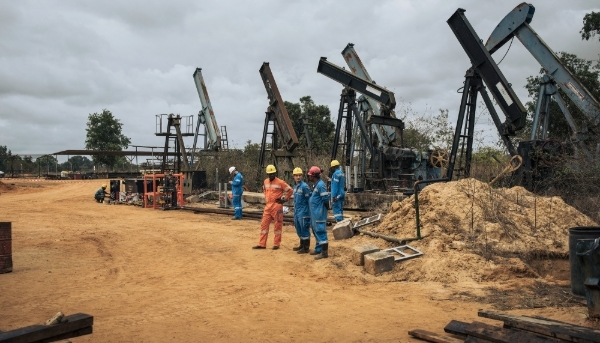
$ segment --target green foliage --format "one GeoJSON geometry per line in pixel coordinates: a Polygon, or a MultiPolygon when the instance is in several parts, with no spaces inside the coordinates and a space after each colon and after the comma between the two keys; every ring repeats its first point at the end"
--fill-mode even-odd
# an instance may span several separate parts
{"type": "Polygon", "coordinates": [[[312,144],[312,151],[316,154],[328,153],[331,151],[335,132],[335,125],[331,119],[331,114],[329,108],[324,105],[316,105],[310,96],[305,96],[300,99],[298,103],[285,102],[285,106],[288,112],[291,121],[299,140],[299,148],[307,148],[306,132],[308,131],[312,144]]]}
{"type": "Polygon", "coordinates": [[[404,106],[399,109],[400,118],[405,122],[404,139],[404,146],[410,148],[414,148],[420,151],[425,151],[431,148],[440,148],[449,150],[451,146],[454,134],[454,129],[449,120],[448,110],[439,109],[439,113],[435,115],[429,113],[419,114],[415,113],[410,106],[404,106]]]}
{"type": "Polygon", "coordinates": [[[495,163],[493,162],[499,163],[506,157],[503,149],[496,147],[485,146],[480,148],[475,152],[473,153],[472,158],[472,162],[484,162],[495,163]]]}
{"type": "MultiPolygon", "coordinates": [[[[596,99],[600,99],[600,65],[591,61],[579,58],[575,55],[564,52],[559,52],[558,56],[564,64],[580,81],[592,94],[596,99]]],[[[549,129],[551,137],[566,141],[573,133],[557,103],[553,101],[549,105],[550,121],[549,129]]],[[[531,124],[537,102],[540,82],[545,71],[541,68],[539,76],[531,76],[527,78],[527,83],[525,87],[528,90],[529,96],[532,100],[526,103],[526,107],[528,111],[527,125],[522,131],[519,136],[523,139],[528,140],[531,133],[531,124]]],[[[562,90],[558,91],[563,100],[564,99],[571,114],[580,129],[585,125],[592,126],[584,114],[566,95],[562,90]]]]}
{"type": "Polygon", "coordinates": [[[64,170],[77,172],[78,171],[82,171],[91,170],[93,167],[93,162],[85,156],[72,156],[65,162],[61,164],[61,168],[64,170]]]}
{"type": "MultiPolygon", "coordinates": [[[[97,113],[89,114],[86,131],[87,132],[85,144],[86,149],[91,150],[121,151],[128,146],[131,142],[129,138],[122,134],[122,125],[120,121],[112,115],[110,111],[103,109],[102,113],[97,113]]],[[[96,155],[92,157],[95,163],[101,163],[111,167],[123,163],[123,158],[116,156],[100,156],[96,155]]]]}
{"type": "Polygon", "coordinates": [[[588,40],[598,34],[600,37],[600,12],[593,12],[585,14],[583,20],[583,26],[580,32],[582,39],[588,40]]]}
{"type": "Polygon", "coordinates": [[[12,155],[11,150],[8,149],[7,146],[0,146],[0,171],[2,171],[7,172],[5,171],[9,168],[6,167],[9,165],[9,159],[12,155]]]}

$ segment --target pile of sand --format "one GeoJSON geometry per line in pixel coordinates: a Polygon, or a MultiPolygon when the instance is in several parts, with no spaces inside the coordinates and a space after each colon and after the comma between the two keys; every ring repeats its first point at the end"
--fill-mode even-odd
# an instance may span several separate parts
{"type": "MultiPolygon", "coordinates": [[[[520,187],[494,189],[476,179],[466,179],[456,182],[443,183],[428,185],[419,195],[419,203],[422,240],[408,243],[426,253],[423,257],[399,263],[394,272],[401,272],[410,280],[421,280],[447,282],[456,282],[468,279],[477,281],[503,279],[515,277],[538,277],[526,262],[536,258],[566,258],[568,254],[568,231],[569,227],[597,225],[594,221],[567,204],[559,197],[540,197],[520,187]]],[[[401,238],[414,237],[416,233],[415,220],[414,195],[402,202],[393,202],[390,212],[377,227],[369,230],[401,238]]]]}

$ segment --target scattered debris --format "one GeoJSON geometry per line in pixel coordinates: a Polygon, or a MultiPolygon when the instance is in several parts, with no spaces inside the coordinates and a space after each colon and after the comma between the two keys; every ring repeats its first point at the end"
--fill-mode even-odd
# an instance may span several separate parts
{"type": "Polygon", "coordinates": [[[387,252],[395,256],[395,262],[400,262],[398,261],[406,260],[418,257],[424,255],[421,251],[408,245],[404,245],[395,247],[383,250],[381,251],[387,252]]]}
{"type": "Polygon", "coordinates": [[[63,313],[59,311],[52,317],[45,322],[45,325],[54,325],[60,323],[69,321],[66,319],[63,313]]]}
{"type": "Polygon", "coordinates": [[[355,230],[359,229],[361,227],[371,224],[373,224],[380,221],[382,217],[381,213],[374,215],[360,220],[355,223],[354,222],[353,229],[355,230]]]}
{"type": "Polygon", "coordinates": [[[462,339],[438,334],[424,330],[417,329],[407,332],[412,336],[429,342],[444,343],[471,342],[529,342],[534,343],[541,342],[579,342],[600,343],[600,330],[592,329],[541,317],[518,316],[483,310],[477,313],[481,317],[503,321],[503,327],[495,326],[476,321],[469,323],[453,320],[444,328],[445,332],[461,337],[462,339]]]}

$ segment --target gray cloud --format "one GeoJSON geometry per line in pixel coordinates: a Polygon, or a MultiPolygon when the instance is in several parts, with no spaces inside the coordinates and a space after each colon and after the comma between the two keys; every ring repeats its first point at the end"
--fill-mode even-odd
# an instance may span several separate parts
{"type": "MultiPolygon", "coordinates": [[[[260,141],[268,99],[258,72],[262,62],[269,61],[284,100],[296,102],[303,95],[311,95],[317,103],[327,105],[336,116],[341,86],[315,72],[319,57],[326,56],[331,62],[345,66],[340,51],[352,41],[372,77],[380,84],[394,91],[397,97],[417,113],[437,113],[438,108],[449,109],[451,117],[457,114],[460,99],[456,91],[462,84],[469,60],[445,22],[458,7],[467,9],[466,16],[484,41],[499,22],[519,2],[493,1],[445,1],[439,0],[366,2],[362,1],[301,1],[295,2],[273,1],[138,1],[105,2],[91,1],[25,1],[0,2],[0,143],[19,153],[44,153],[84,147],[86,115],[108,108],[124,123],[124,132],[136,145],[161,145],[163,141],[155,136],[155,113],[197,114],[200,104],[191,74],[201,66],[218,123],[227,127],[230,139],[240,148],[247,140],[260,141]]],[[[597,0],[562,1],[548,0],[537,4],[532,26],[555,51],[567,51],[588,59],[597,59],[600,45],[597,41],[581,41],[579,34],[584,13],[600,10],[597,0]]],[[[537,74],[541,67],[516,40],[500,67],[523,102],[527,101],[525,86],[527,76],[537,74]]],[[[479,125],[494,139],[489,120],[482,118],[479,125]]],[[[498,60],[507,52],[504,47],[493,56],[498,60]]]]}

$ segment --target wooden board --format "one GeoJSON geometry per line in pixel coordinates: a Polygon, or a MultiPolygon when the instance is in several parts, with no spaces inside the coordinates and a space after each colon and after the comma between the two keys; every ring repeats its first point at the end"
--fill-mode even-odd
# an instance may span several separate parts
{"type": "Polygon", "coordinates": [[[445,336],[435,333],[424,330],[418,329],[408,331],[409,335],[429,342],[438,343],[463,343],[463,340],[447,336],[445,336]]]}
{"type": "Polygon", "coordinates": [[[467,336],[467,337],[464,342],[465,343],[490,343],[490,341],[483,339],[471,336],[467,336]]]}
{"type": "Polygon", "coordinates": [[[93,317],[89,315],[80,313],[68,316],[66,316],[67,322],[57,324],[49,326],[43,325],[34,325],[6,332],[0,334],[0,343],[18,343],[41,342],[48,342],[73,337],[73,334],[81,332],[79,335],[92,333],[93,317]]]}
{"type": "Polygon", "coordinates": [[[451,322],[443,328],[445,332],[457,335],[463,336],[467,336],[466,329],[470,324],[470,323],[463,322],[454,320],[451,320],[451,322]]]}
{"type": "Polygon", "coordinates": [[[560,339],[571,342],[586,343],[600,343],[600,330],[592,329],[561,322],[542,318],[537,318],[522,316],[517,316],[491,311],[479,311],[478,315],[482,317],[503,321],[506,327],[512,327],[537,333],[543,335],[560,339]]]}
{"type": "Polygon", "coordinates": [[[541,338],[532,333],[513,330],[490,325],[479,322],[474,322],[466,328],[467,335],[498,343],[510,343],[514,342],[527,343],[553,343],[553,342],[544,338],[541,338]]]}

